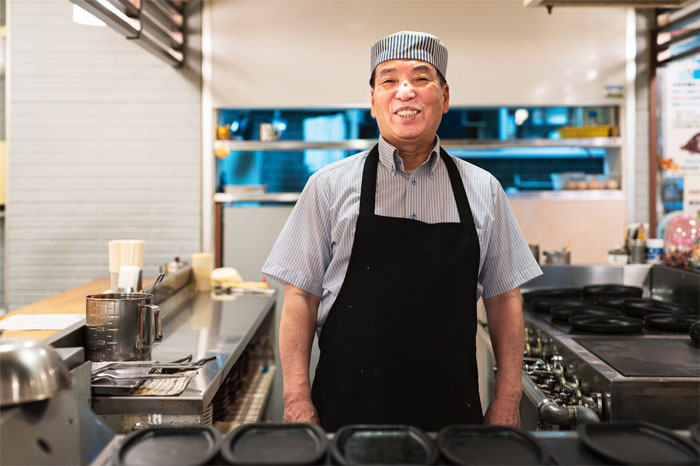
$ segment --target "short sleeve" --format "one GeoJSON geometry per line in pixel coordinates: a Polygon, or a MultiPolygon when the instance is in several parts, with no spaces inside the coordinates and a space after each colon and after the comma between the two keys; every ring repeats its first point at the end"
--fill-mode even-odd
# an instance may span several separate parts
{"type": "Polygon", "coordinates": [[[331,258],[329,203],[321,178],[316,174],[309,179],[283,229],[273,247],[262,269],[265,275],[278,282],[292,285],[320,297],[323,291],[322,286],[324,275],[331,258]]]}
{"type": "Polygon", "coordinates": [[[495,178],[491,182],[493,204],[491,210],[493,222],[489,229],[490,233],[481,253],[486,255],[480,274],[479,281],[483,287],[483,298],[490,298],[509,291],[542,274],[541,270],[534,258],[516,220],[504,191],[495,178]]]}

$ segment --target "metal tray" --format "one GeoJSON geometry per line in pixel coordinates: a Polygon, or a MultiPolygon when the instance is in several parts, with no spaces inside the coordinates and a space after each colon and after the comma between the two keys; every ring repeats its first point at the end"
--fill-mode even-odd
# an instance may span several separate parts
{"type": "Polygon", "coordinates": [[[436,463],[438,455],[437,449],[433,441],[422,431],[414,427],[405,425],[350,425],[337,430],[331,449],[332,460],[337,464],[361,464],[365,465],[412,464],[430,465],[436,463]]]}
{"type": "Polygon", "coordinates": [[[327,444],[326,433],[322,428],[314,424],[292,423],[257,423],[239,426],[225,438],[221,451],[224,460],[229,464],[281,465],[286,464],[319,464],[325,459],[327,444]]]}
{"type": "Polygon", "coordinates": [[[651,423],[637,422],[608,422],[610,423],[588,424],[580,426],[578,430],[580,439],[586,447],[609,460],[619,464],[648,465],[675,465],[688,464],[697,465],[700,461],[700,457],[697,447],[688,441],[675,435],[671,431],[651,423]]]}
{"type": "Polygon", "coordinates": [[[199,465],[211,464],[218,455],[221,439],[220,433],[212,427],[198,426],[177,427],[167,426],[153,427],[133,432],[126,437],[123,442],[115,452],[113,464],[120,465],[199,465]]]}
{"type": "Polygon", "coordinates": [[[131,380],[109,381],[104,379],[99,382],[90,384],[93,396],[119,396],[128,395],[131,393],[143,383],[143,380],[131,380]]]}
{"type": "Polygon", "coordinates": [[[502,426],[461,425],[443,428],[438,435],[437,441],[442,459],[448,464],[475,465],[542,465],[551,464],[551,460],[542,445],[533,437],[523,430],[502,426]]]}

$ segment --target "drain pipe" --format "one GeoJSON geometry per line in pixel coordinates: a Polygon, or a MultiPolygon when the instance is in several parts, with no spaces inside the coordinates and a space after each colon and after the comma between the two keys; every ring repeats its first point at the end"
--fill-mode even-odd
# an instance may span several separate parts
{"type": "Polygon", "coordinates": [[[557,404],[551,399],[546,396],[534,382],[527,373],[523,372],[521,376],[523,391],[531,402],[536,406],[540,420],[552,425],[560,426],[563,425],[571,425],[600,422],[599,416],[591,409],[582,405],[568,406],[561,406],[557,404]]]}

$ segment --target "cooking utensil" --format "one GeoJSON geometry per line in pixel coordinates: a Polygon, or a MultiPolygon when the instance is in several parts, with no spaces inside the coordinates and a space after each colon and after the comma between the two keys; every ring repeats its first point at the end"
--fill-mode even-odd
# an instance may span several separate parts
{"type": "Polygon", "coordinates": [[[700,317],[690,314],[679,314],[659,313],[657,314],[649,314],[644,317],[645,324],[649,327],[665,330],[685,332],[690,330],[691,324],[700,321],[700,317]]]}
{"type": "Polygon", "coordinates": [[[150,288],[144,293],[148,294],[153,294],[156,288],[163,280],[165,276],[165,272],[161,272],[155,281],[150,288]]]}
{"type": "Polygon", "coordinates": [[[573,317],[580,316],[619,316],[623,313],[617,309],[590,305],[588,306],[556,307],[551,309],[551,313],[554,319],[563,320],[568,320],[573,317]]]}
{"type": "Polygon", "coordinates": [[[547,251],[542,251],[545,258],[545,265],[569,265],[571,262],[571,255],[570,251],[566,250],[551,250],[547,251]]]}
{"type": "Polygon", "coordinates": [[[162,340],[162,326],[159,307],[151,304],[153,295],[144,293],[111,293],[86,296],[87,349],[89,360],[97,361],[150,360],[152,346],[162,340]]]}
{"type": "Polygon", "coordinates": [[[169,465],[173,464],[182,465],[201,465],[210,464],[217,456],[221,442],[221,435],[214,427],[196,426],[160,426],[147,428],[133,432],[126,437],[115,453],[113,462],[118,465],[169,465]]]}
{"type": "Polygon", "coordinates": [[[550,464],[549,458],[543,447],[536,439],[526,432],[516,428],[500,426],[459,425],[443,428],[438,435],[437,441],[441,456],[447,464],[474,465],[496,464],[507,465],[543,465],[550,464]]]}
{"type": "Polygon", "coordinates": [[[644,326],[644,322],[642,319],[620,316],[606,317],[608,316],[580,316],[570,318],[569,322],[572,326],[572,330],[582,330],[588,332],[616,334],[614,333],[633,333],[640,332],[644,326]]]}
{"type": "Polygon", "coordinates": [[[585,424],[578,429],[580,439],[587,448],[618,464],[649,465],[699,464],[700,460],[697,447],[690,442],[659,426],[650,423],[638,422],[609,422],[607,423],[585,424]]]}
{"type": "Polygon", "coordinates": [[[227,464],[235,464],[279,465],[286,464],[318,464],[324,461],[327,447],[327,439],[325,431],[319,425],[296,423],[256,423],[239,426],[225,438],[221,448],[221,453],[227,464]]]}
{"type": "Polygon", "coordinates": [[[581,290],[578,288],[545,288],[543,289],[538,289],[522,293],[523,300],[527,303],[531,302],[537,299],[545,299],[554,298],[559,299],[566,298],[577,299],[581,297],[581,290]]]}
{"type": "Polygon", "coordinates": [[[602,284],[598,285],[583,286],[582,290],[582,294],[584,298],[591,299],[599,299],[607,297],[623,297],[636,298],[641,297],[643,293],[643,289],[639,287],[629,286],[614,284],[602,284]]]}
{"type": "Polygon", "coordinates": [[[157,379],[180,378],[185,376],[174,374],[154,374],[132,375],[119,375],[111,374],[106,372],[102,372],[95,376],[91,379],[96,381],[102,379],[117,380],[152,380],[157,379]]]}
{"type": "Polygon", "coordinates": [[[63,361],[52,347],[34,340],[19,338],[3,338],[0,342],[0,407],[53,398],[58,392],[71,386],[71,376],[63,361]]]}
{"type": "Polygon", "coordinates": [[[336,432],[331,449],[332,458],[338,464],[384,464],[419,464],[426,465],[435,463],[437,459],[437,449],[433,441],[423,432],[415,427],[402,425],[350,425],[342,428],[336,432]]]}

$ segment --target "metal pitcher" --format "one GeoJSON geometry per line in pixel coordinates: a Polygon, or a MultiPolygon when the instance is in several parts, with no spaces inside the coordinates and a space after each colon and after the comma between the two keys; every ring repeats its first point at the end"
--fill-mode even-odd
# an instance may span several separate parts
{"type": "Polygon", "coordinates": [[[88,358],[93,361],[113,361],[150,360],[152,347],[156,343],[162,340],[162,325],[159,306],[151,304],[154,295],[147,293],[112,293],[86,296],[87,351],[88,358]]]}

